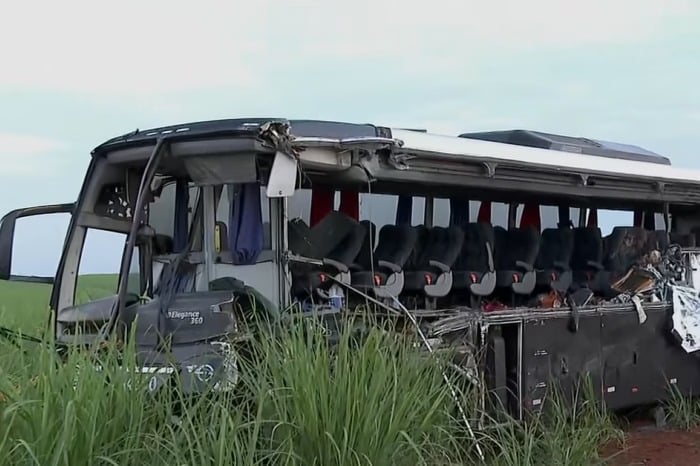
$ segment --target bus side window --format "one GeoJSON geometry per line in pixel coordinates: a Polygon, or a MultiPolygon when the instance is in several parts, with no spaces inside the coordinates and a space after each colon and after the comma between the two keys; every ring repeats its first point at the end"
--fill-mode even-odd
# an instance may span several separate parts
{"type": "Polygon", "coordinates": [[[655,229],[658,230],[666,230],[666,225],[665,221],[664,216],[662,213],[656,213],[655,216],[655,229]]]}
{"type": "MultiPolygon", "coordinates": [[[[398,195],[372,194],[361,193],[360,198],[360,216],[359,221],[368,220],[375,224],[378,229],[387,224],[393,225],[396,223],[396,219],[398,204],[398,195]]],[[[411,225],[415,226],[424,224],[425,198],[414,196],[412,202],[411,225]]]]}
{"type": "Polygon", "coordinates": [[[361,193],[360,198],[360,220],[368,220],[375,224],[378,230],[383,226],[388,224],[395,225],[396,216],[396,212],[398,204],[398,196],[394,195],[374,194],[361,193]]]}
{"type": "Polygon", "coordinates": [[[293,195],[287,201],[287,220],[291,220],[299,218],[303,220],[308,225],[310,222],[310,216],[312,193],[311,189],[297,189],[293,195]]]}
{"type": "MultiPolygon", "coordinates": [[[[557,206],[547,205],[539,205],[541,230],[557,228],[562,220],[559,217],[559,209],[557,206]]],[[[578,223],[579,213],[579,208],[570,207],[569,210],[569,220],[575,227],[578,223]]],[[[518,206],[516,221],[516,225],[520,225],[524,208],[522,204],[518,206]]]]}
{"type": "Polygon", "coordinates": [[[503,228],[508,229],[508,223],[509,205],[504,203],[498,203],[494,202],[492,204],[491,223],[494,227],[499,226],[503,228]]]}
{"type": "MultiPolygon", "coordinates": [[[[150,204],[148,212],[148,222],[158,235],[163,235],[169,238],[174,243],[176,241],[175,237],[180,236],[180,242],[186,242],[190,231],[191,231],[196,205],[198,201],[198,189],[193,183],[189,183],[188,188],[188,193],[186,194],[187,206],[182,205],[182,209],[186,209],[188,230],[179,231],[177,236],[175,233],[176,223],[175,219],[177,210],[179,209],[177,194],[177,186],[176,182],[170,182],[162,188],[159,196],[150,204]]],[[[200,250],[201,244],[194,244],[192,250],[200,250]]]]}
{"type": "Polygon", "coordinates": [[[433,206],[434,206],[433,217],[433,226],[440,227],[448,227],[450,219],[451,213],[450,203],[449,199],[439,198],[435,198],[433,206]]]}
{"type": "MultiPolygon", "coordinates": [[[[125,233],[107,231],[89,228],[87,230],[79,265],[74,301],[77,305],[116,294],[117,290],[123,247],[127,237],[125,233]]],[[[127,288],[128,293],[140,295],[140,266],[139,249],[135,248],[131,263],[127,288]]]]}
{"type": "Polygon", "coordinates": [[[634,226],[634,213],[630,211],[614,210],[598,210],[598,226],[601,230],[602,235],[605,236],[610,235],[615,227],[620,226],[634,226]]]}
{"type": "Polygon", "coordinates": [[[412,213],[412,219],[411,224],[412,226],[423,225],[425,222],[425,215],[424,217],[426,199],[423,197],[417,197],[413,196],[412,213]]]}

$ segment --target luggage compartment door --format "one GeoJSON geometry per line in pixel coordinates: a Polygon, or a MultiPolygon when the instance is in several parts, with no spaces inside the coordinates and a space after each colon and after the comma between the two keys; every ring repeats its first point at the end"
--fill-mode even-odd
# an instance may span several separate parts
{"type": "Polygon", "coordinates": [[[543,318],[526,318],[523,328],[522,364],[522,405],[524,411],[539,411],[546,395],[551,396],[551,390],[558,388],[568,405],[573,401],[577,388],[581,399],[584,379],[589,376],[596,399],[600,398],[601,374],[602,365],[600,356],[601,342],[601,320],[597,313],[581,313],[577,332],[570,329],[570,316],[543,318]]]}
{"type": "Polygon", "coordinates": [[[675,386],[685,395],[695,395],[700,392],[700,360],[696,355],[685,353],[671,332],[671,310],[657,309],[645,309],[647,320],[640,324],[636,310],[606,312],[603,316],[602,338],[604,366],[604,381],[603,390],[606,406],[613,410],[654,403],[669,399],[671,386],[675,386]]]}

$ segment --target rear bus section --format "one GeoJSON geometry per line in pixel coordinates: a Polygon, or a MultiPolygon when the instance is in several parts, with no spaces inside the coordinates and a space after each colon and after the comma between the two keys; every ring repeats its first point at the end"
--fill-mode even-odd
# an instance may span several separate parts
{"type": "MultiPolygon", "coordinates": [[[[333,310],[331,296],[340,295],[349,309],[369,303],[376,311],[406,309],[425,322],[437,337],[466,344],[493,395],[491,400],[517,417],[541,408],[550,389],[558,389],[570,400],[588,384],[599,401],[614,410],[655,403],[668,397],[673,387],[688,395],[697,385],[700,372],[695,355],[684,348],[673,317],[685,312],[672,305],[674,289],[696,289],[688,267],[695,254],[697,226],[697,194],[643,175],[671,169],[668,159],[633,146],[530,132],[465,133],[464,155],[443,139],[431,139],[424,133],[404,131],[391,133],[405,144],[393,154],[377,154],[375,162],[367,167],[374,179],[341,183],[312,175],[288,200],[287,214],[290,218],[290,252],[313,256],[325,264],[292,272],[292,300],[304,309],[333,310]],[[617,172],[599,173],[587,170],[602,159],[617,172]],[[400,153],[405,153],[405,167],[395,168],[400,153]],[[307,240],[296,237],[302,231],[307,240]]],[[[679,183],[697,187],[692,180],[679,183]]]]}

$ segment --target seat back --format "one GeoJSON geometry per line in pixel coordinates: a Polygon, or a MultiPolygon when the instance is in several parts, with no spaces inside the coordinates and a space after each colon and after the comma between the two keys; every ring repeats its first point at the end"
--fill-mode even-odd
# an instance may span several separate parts
{"type": "Polygon", "coordinates": [[[380,229],[377,247],[374,252],[374,256],[375,264],[381,260],[393,263],[401,267],[405,266],[416,246],[418,234],[417,230],[410,226],[406,225],[393,225],[387,224],[380,229]]]}
{"type": "Polygon", "coordinates": [[[288,249],[292,252],[304,256],[309,256],[312,249],[311,238],[311,228],[300,218],[296,218],[288,221],[288,249]]]}
{"type": "Polygon", "coordinates": [[[516,263],[520,261],[534,266],[539,250],[539,244],[540,236],[539,231],[532,227],[514,228],[507,230],[501,227],[495,227],[494,232],[496,247],[496,256],[495,261],[497,270],[509,270],[518,269],[516,263]]]}
{"type": "Polygon", "coordinates": [[[452,267],[460,254],[464,240],[464,232],[459,226],[452,226],[450,227],[434,227],[428,230],[425,240],[416,265],[416,269],[426,270],[430,268],[430,260],[438,261],[450,267],[452,267]]]}
{"type": "Polygon", "coordinates": [[[565,227],[560,228],[547,228],[541,234],[539,252],[535,264],[536,269],[544,270],[555,268],[555,263],[559,263],[570,264],[574,249],[574,234],[571,228],[565,227]]]}
{"type": "Polygon", "coordinates": [[[454,267],[457,270],[465,271],[482,272],[489,271],[489,266],[488,255],[486,245],[489,244],[493,255],[495,250],[494,229],[492,225],[488,223],[478,223],[474,222],[463,226],[464,238],[462,249],[458,257],[454,267]]]}
{"type": "Polygon", "coordinates": [[[364,220],[359,223],[365,231],[364,239],[359,252],[355,260],[355,263],[365,270],[371,269],[373,255],[375,246],[377,245],[376,230],[376,225],[372,222],[368,220],[364,220]]]}
{"type": "Polygon", "coordinates": [[[404,266],[405,270],[418,270],[421,266],[421,261],[430,239],[430,229],[424,225],[417,225],[415,226],[409,227],[415,232],[416,238],[414,246],[404,266]]]}
{"type": "Polygon", "coordinates": [[[318,259],[328,257],[330,253],[338,248],[340,243],[345,240],[347,236],[356,230],[358,222],[346,215],[340,212],[332,211],[311,229],[302,219],[295,219],[289,222],[288,227],[288,246],[291,251],[300,255],[318,259]]]}
{"type": "Polygon", "coordinates": [[[326,257],[332,259],[348,266],[354,263],[360,253],[368,231],[363,225],[357,223],[340,241],[328,254],[326,257]]]}
{"type": "Polygon", "coordinates": [[[589,268],[588,262],[590,261],[598,263],[602,263],[604,251],[603,240],[601,230],[597,227],[578,227],[573,229],[574,246],[571,261],[571,266],[573,270],[585,270],[589,268]]]}

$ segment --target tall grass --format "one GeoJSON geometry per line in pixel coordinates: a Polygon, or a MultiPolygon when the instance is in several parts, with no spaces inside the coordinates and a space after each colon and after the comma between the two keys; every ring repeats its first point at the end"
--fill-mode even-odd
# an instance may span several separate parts
{"type": "Polygon", "coordinates": [[[357,464],[435,464],[433,460],[448,456],[450,399],[437,366],[411,347],[390,338],[378,330],[370,331],[361,343],[356,342],[351,331],[344,332],[334,350],[325,347],[325,338],[302,325],[256,346],[241,379],[240,396],[211,393],[191,401],[176,390],[149,396],[144,385],[148,379],[126,381],[130,374],[120,369],[114,353],[107,352],[99,361],[99,372],[84,353],[73,352],[62,363],[48,350],[37,347],[29,353],[15,352],[19,362],[13,372],[3,370],[0,376],[0,456],[8,464],[67,465],[112,464],[290,464],[348,465],[357,464]]]}
{"type": "Polygon", "coordinates": [[[449,424],[451,403],[450,394],[442,379],[440,367],[417,350],[377,330],[372,330],[358,342],[358,335],[348,328],[342,331],[337,347],[330,348],[325,338],[301,324],[283,339],[263,341],[251,382],[265,416],[279,422],[269,435],[276,448],[285,450],[301,464],[337,465],[424,464],[443,454],[450,437],[444,426],[449,424]]]}
{"type": "MultiPolygon", "coordinates": [[[[100,356],[98,371],[84,353],[72,352],[61,363],[49,348],[27,343],[22,351],[0,344],[0,464],[39,465],[303,465],[452,465],[481,463],[474,446],[477,441],[485,453],[486,465],[595,464],[600,443],[618,435],[609,420],[583,392],[572,410],[555,393],[546,405],[548,409],[524,422],[497,422],[479,411],[480,390],[472,386],[459,396],[475,431],[475,439],[467,430],[443,379],[443,363],[391,332],[372,326],[360,334],[353,325],[342,326],[336,343],[331,346],[322,331],[307,320],[278,330],[252,344],[250,356],[241,361],[240,387],[234,394],[208,393],[192,400],[176,388],[151,395],[145,388],[149,376],[136,377],[122,369],[116,352],[108,351],[100,356]],[[485,417],[483,425],[475,421],[485,417]]],[[[125,361],[133,360],[133,348],[127,347],[125,361]]]]}
{"type": "Polygon", "coordinates": [[[674,385],[669,384],[668,388],[670,395],[664,407],[666,412],[666,421],[674,428],[682,430],[691,430],[700,426],[700,398],[685,395],[674,385]]]}
{"type": "Polygon", "coordinates": [[[607,413],[603,411],[595,399],[592,385],[588,379],[583,379],[570,401],[563,392],[552,390],[543,404],[543,410],[538,413],[529,413],[527,422],[488,423],[482,433],[482,442],[490,450],[492,457],[490,464],[501,466],[522,466],[556,464],[566,466],[603,464],[605,459],[599,457],[598,452],[602,444],[612,441],[623,439],[623,434],[607,413]]]}

